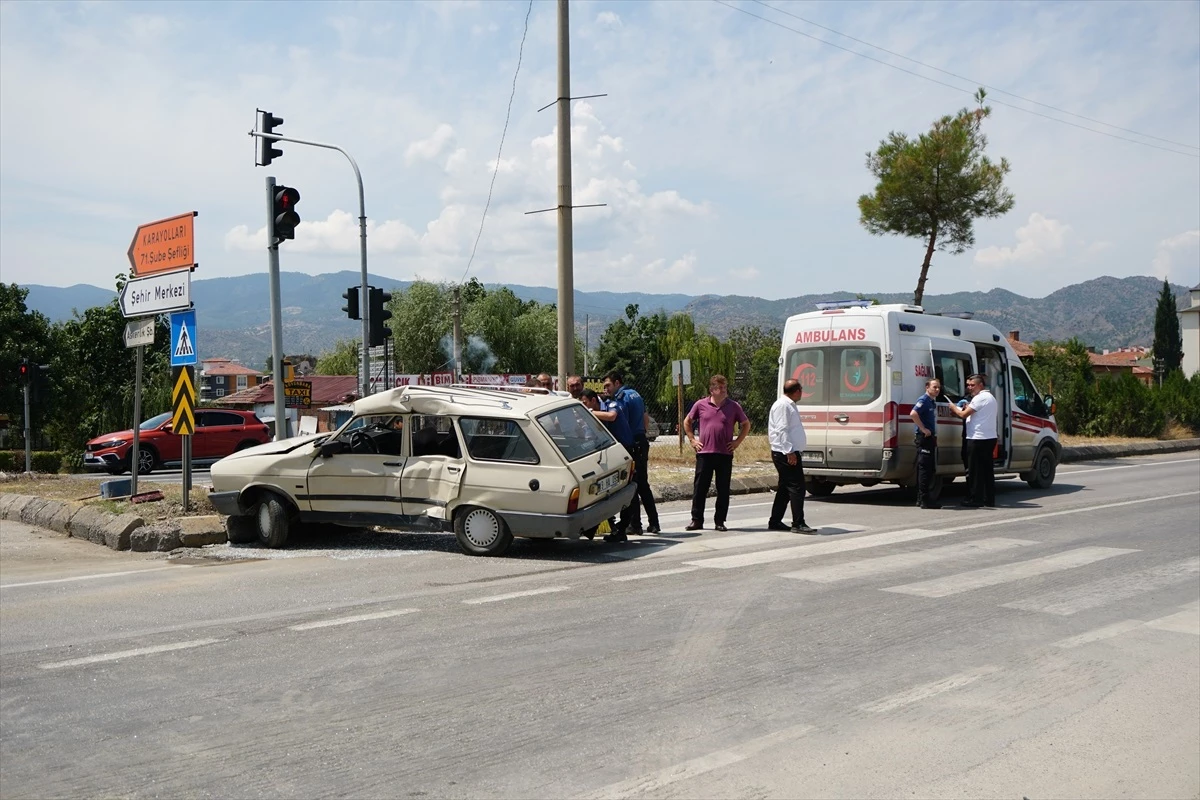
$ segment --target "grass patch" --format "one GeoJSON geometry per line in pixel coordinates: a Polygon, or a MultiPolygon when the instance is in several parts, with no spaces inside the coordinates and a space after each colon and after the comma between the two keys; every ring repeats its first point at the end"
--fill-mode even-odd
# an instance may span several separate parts
{"type": "Polygon", "coordinates": [[[194,486],[190,494],[190,510],[184,513],[182,487],[177,484],[156,483],[139,477],[138,492],[163,491],[164,501],[133,504],[124,499],[107,499],[96,497],[99,493],[100,480],[67,477],[51,474],[34,474],[33,476],[13,475],[0,483],[0,492],[41,497],[95,507],[115,514],[134,513],[150,522],[187,516],[213,515],[217,513],[208,500],[206,487],[194,486]]]}

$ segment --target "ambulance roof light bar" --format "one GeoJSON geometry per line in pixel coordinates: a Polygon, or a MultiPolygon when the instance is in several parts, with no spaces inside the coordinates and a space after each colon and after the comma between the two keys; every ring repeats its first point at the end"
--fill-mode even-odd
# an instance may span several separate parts
{"type": "Polygon", "coordinates": [[[855,299],[851,300],[820,302],[816,303],[816,308],[820,310],[829,310],[847,308],[865,308],[873,305],[872,301],[855,299]]]}

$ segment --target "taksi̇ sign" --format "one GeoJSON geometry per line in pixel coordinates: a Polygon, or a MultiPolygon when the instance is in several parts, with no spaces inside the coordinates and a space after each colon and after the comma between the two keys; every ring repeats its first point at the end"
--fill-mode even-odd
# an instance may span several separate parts
{"type": "Polygon", "coordinates": [[[123,316],[130,318],[147,316],[190,308],[191,304],[190,289],[190,270],[180,270],[127,281],[122,288],[119,301],[123,316]]]}
{"type": "Polygon", "coordinates": [[[196,262],[194,246],[194,219],[197,213],[193,212],[141,225],[137,228],[127,254],[133,275],[139,277],[194,266],[196,262]]]}

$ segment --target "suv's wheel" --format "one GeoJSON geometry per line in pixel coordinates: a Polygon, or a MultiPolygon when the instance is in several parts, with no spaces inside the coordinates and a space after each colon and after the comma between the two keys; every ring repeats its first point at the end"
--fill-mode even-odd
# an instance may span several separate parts
{"type": "Polygon", "coordinates": [[[259,532],[256,517],[247,515],[236,515],[226,518],[227,537],[230,544],[248,544],[258,540],[259,532]]]}
{"type": "Polygon", "coordinates": [[[491,510],[479,507],[469,507],[461,510],[455,517],[454,526],[457,539],[462,550],[468,554],[494,556],[504,554],[512,543],[513,537],[502,519],[491,510]]]}
{"type": "Polygon", "coordinates": [[[269,494],[259,502],[255,509],[255,517],[258,541],[264,546],[270,548],[281,548],[286,543],[290,526],[290,511],[279,498],[269,494]]]}
{"type": "Polygon", "coordinates": [[[811,478],[806,481],[807,492],[814,497],[826,497],[832,494],[837,486],[831,481],[820,478],[811,478]]]}
{"type": "Polygon", "coordinates": [[[157,452],[151,447],[144,445],[140,445],[139,450],[138,467],[139,475],[149,475],[159,464],[157,452]]]}
{"type": "Polygon", "coordinates": [[[1057,461],[1051,447],[1041,447],[1035,457],[1032,470],[1025,479],[1029,486],[1036,489],[1047,489],[1052,485],[1056,475],[1057,461]]]}

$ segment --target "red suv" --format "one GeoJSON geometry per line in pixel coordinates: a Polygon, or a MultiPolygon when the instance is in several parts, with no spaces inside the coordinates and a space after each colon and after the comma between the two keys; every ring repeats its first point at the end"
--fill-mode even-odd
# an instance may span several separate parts
{"type": "MultiPolygon", "coordinates": [[[[192,438],[192,462],[212,462],[243,449],[270,441],[269,429],[253,412],[221,409],[196,409],[195,414],[195,432],[192,438]]],[[[172,432],[172,413],[166,412],[143,422],[140,427],[139,474],[148,474],[165,464],[182,464],[182,438],[172,432]]],[[[132,429],[95,437],[86,444],[83,467],[90,470],[103,470],[116,475],[130,470],[133,436],[132,429]]]]}

